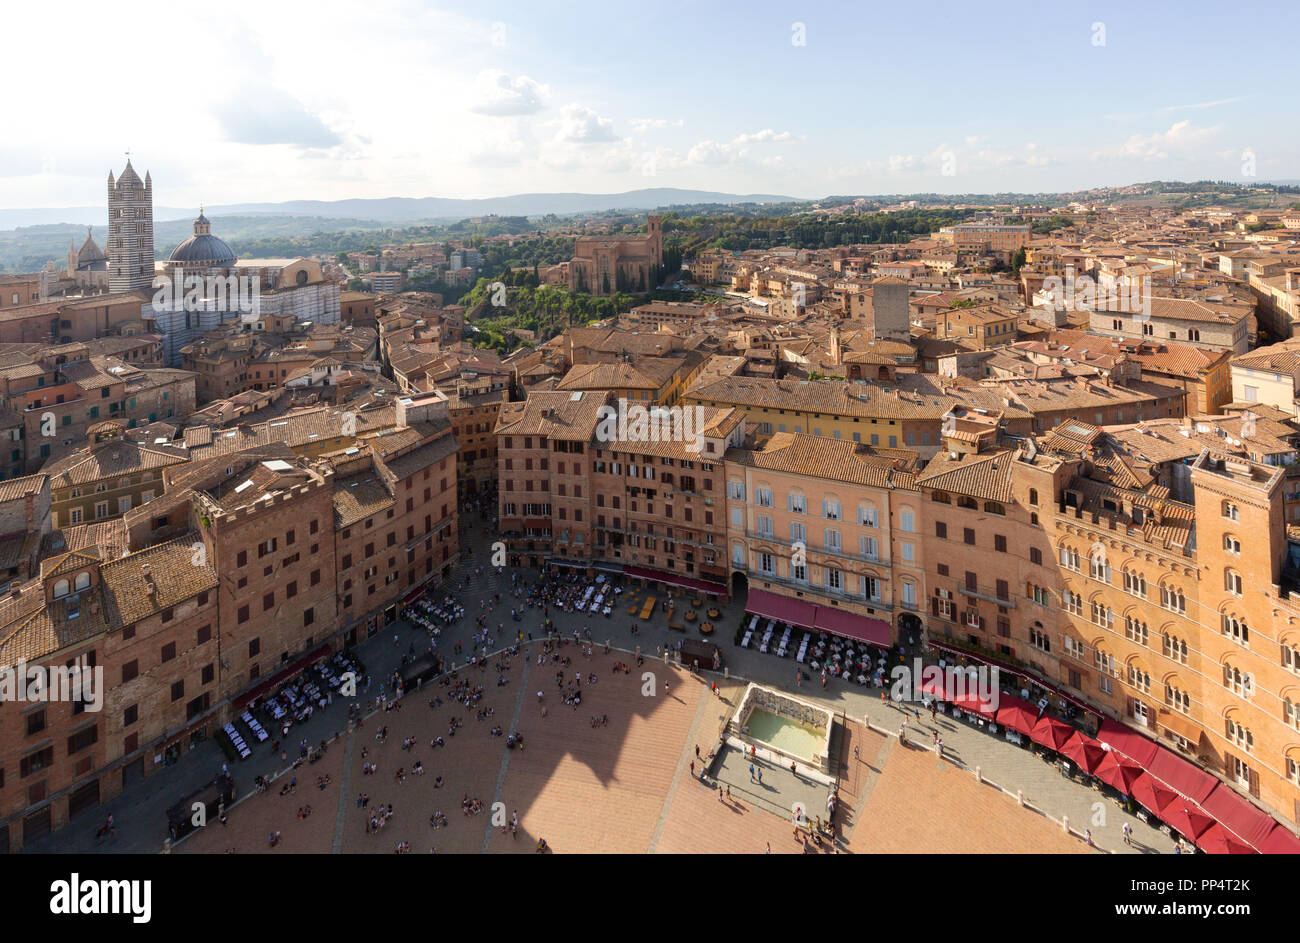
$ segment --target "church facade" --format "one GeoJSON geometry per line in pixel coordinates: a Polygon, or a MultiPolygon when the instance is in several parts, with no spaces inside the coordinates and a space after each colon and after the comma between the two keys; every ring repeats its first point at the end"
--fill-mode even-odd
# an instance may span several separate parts
{"type": "Polygon", "coordinates": [[[576,240],[574,256],[568,267],[568,286],[571,291],[584,291],[602,296],[616,292],[645,292],[654,288],[662,266],[662,216],[650,215],[647,219],[647,230],[644,235],[627,237],[580,237],[576,240]]]}

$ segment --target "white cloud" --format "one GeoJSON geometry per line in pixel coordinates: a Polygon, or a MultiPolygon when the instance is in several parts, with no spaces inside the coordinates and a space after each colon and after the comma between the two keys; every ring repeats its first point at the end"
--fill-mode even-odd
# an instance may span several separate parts
{"type": "Polygon", "coordinates": [[[672,127],[684,127],[684,122],[682,119],[672,120],[660,118],[642,118],[630,120],[629,124],[633,131],[641,133],[654,129],[662,129],[672,127]]]}
{"type": "Polygon", "coordinates": [[[563,107],[557,141],[580,144],[612,142],[617,140],[612,119],[601,116],[591,108],[577,104],[571,104],[563,107]]]}
{"type": "Polygon", "coordinates": [[[1198,147],[1218,133],[1219,127],[1195,128],[1187,119],[1174,123],[1168,130],[1147,135],[1133,135],[1120,144],[1094,152],[1094,159],[1122,159],[1148,161],[1167,160],[1173,157],[1187,157],[1198,147]]]}
{"type": "Polygon", "coordinates": [[[536,114],[545,107],[550,95],[549,87],[523,75],[513,77],[499,70],[485,70],[477,74],[474,85],[474,100],[470,110],[479,114],[494,116],[515,116],[536,114]]]}
{"type": "MultiPolygon", "coordinates": [[[[789,131],[778,132],[769,128],[752,133],[742,133],[729,142],[721,142],[710,139],[697,142],[688,152],[686,159],[687,163],[706,165],[721,165],[744,161],[751,157],[753,145],[789,142],[797,138],[789,131]]],[[[760,163],[771,158],[757,161],[760,163]]]]}

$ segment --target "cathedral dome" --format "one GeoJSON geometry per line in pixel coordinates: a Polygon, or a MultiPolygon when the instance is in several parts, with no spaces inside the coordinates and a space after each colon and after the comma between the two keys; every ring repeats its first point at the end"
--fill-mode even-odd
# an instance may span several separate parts
{"type": "Polygon", "coordinates": [[[184,241],[171,253],[169,261],[190,265],[219,266],[231,266],[235,264],[236,258],[232,250],[224,241],[210,233],[210,223],[202,211],[194,222],[194,235],[184,241]]]}
{"type": "Polygon", "coordinates": [[[78,252],[76,258],[77,264],[76,269],[82,271],[102,271],[107,269],[107,256],[94,241],[88,230],[87,238],[78,252]]]}

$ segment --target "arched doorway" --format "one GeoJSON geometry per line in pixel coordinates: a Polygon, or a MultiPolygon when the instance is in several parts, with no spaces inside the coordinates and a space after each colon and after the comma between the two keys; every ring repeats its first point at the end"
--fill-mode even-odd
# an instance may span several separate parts
{"type": "Polygon", "coordinates": [[[742,594],[747,599],[748,583],[747,575],[742,571],[737,570],[733,572],[731,579],[731,599],[737,599],[742,598],[742,594]]]}
{"type": "Polygon", "coordinates": [[[905,612],[898,615],[899,644],[910,644],[911,639],[914,635],[919,643],[924,640],[923,625],[919,617],[913,613],[905,612]]]}

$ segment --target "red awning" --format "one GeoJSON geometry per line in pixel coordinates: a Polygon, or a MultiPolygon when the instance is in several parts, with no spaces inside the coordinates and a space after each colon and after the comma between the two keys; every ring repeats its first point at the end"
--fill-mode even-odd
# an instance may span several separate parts
{"type": "Polygon", "coordinates": [[[1108,750],[1092,772],[1100,780],[1125,795],[1132,795],[1133,785],[1136,780],[1146,775],[1142,768],[1114,750],[1108,750]]]}
{"type": "Polygon", "coordinates": [[[814,620],[814,628],[857,641],[861,641],[887,649],[891,646],[891,632],[890,625],[884,621],[859,615],[834,608],[819,605],[815,607],[814,620]]]}
{"type": "Polygon", "coordinates": [[[1300,854],[1300,840],[1291,831],[1278,822],[1272,831],[1260,846],[1260,851],[1266,854],[1300,854]]]}
{"type": "Polygon", "coordinates": [[[1199,804],[1203,802],[1219,784],[1219,780],[1166,748],[1158,746],[1157,753],[1146,766],[1148,771],[1169,786],[1199,804]]]}
{"type": "Polygon", "coordinates": [[[1258,849],[1278,823],[1271,816],[1256,807],[1225,784],[1220,783],[1200,805],[1228,831],[1254,848],[1258,849]]]}
{"type": "Polygon", "coordinates": [[[1085,702],[1019,666],[981,653],[973,653],[959,647],[937,641],[929,641],[930,645],[945,652],[966,657],[985,664],[993,665],[1010,675],[1028,680],[1035,686],[1049,691],[1055,696],[1072,704],[1076,707],[1094,715],[1099,713],[1098,708],[1085,702]]]}
{"type": "Polygon", "coordinates": [[[330,644],[326,643],[272,675],[237,697],[234,703],[235,709],[240,709],[262,694],[274,689],[315,663],[329,656],[332,651],[330,644]]]}
{"type": "Polygon", "coordinates": [[[1029,735],[1033,741],[1053,750],[1059,751],[1064,744],[1076,733],[1075,729],[1059,719],[1049,716],[1043,716],[1031,730],[1029,735]]]}
{"type": "Polygon", "coordinates": [[[946,675],[942,678],[931,677],[920,685],[920,693],[930,695],[940,700],[950,703],[956,708],[978,714],[992,720],[996,716],[999,692],[992,692],[991,700],[986,703],[974,689],[976,684],[972,681],[969,685],[946,675]]]}
{"type": "Polygon", "coordinates": [[[1076,730],[1074,735],[1060,748],[1059,752],[1071,760],[1081,769],[1091,774],[1108,754],[1097,742],[1090,737],[1076,730]]]}
{"type": "Polygon", "coordinates": [[[1134,781],[1132,788],[1132,796],[1146,808],[1160,818],[1163,814],[1163,810],[1176,803],[1185,803],[1186,800],[1145,772],[1134,781]]]}
{"type": "Polygon", "coordinates": [[[1131,759],[1144,769],[1149,767],[1151,762],[1159,751],[1158,745],[1140,734],[1109,718],[1103,718],[1096,738],[1101,742],[1107,743],[1131,759]]]}
{"type": "Polygon", "coordinates": [[[726,587],[722,585],[713,583],[703,580],[645,568],[628,566],[622,571],[629,577],[646,579],[670,585],[679,586],[712,595],[726,595],[726,587]]]}
{"type": "Polygon", "coordinates": [[[758,589],[750,589],[747,597],[746,612],[804,628],[814,628],[817,607],[812,603],[758,589]]]}
{"type": "Polygon", "coordinates": [[[1196,841],[1196,845],[1207,854],[1254,854],[1256,850],[1235,837],[1218,823],[1212,826],[1196,841]]]}

